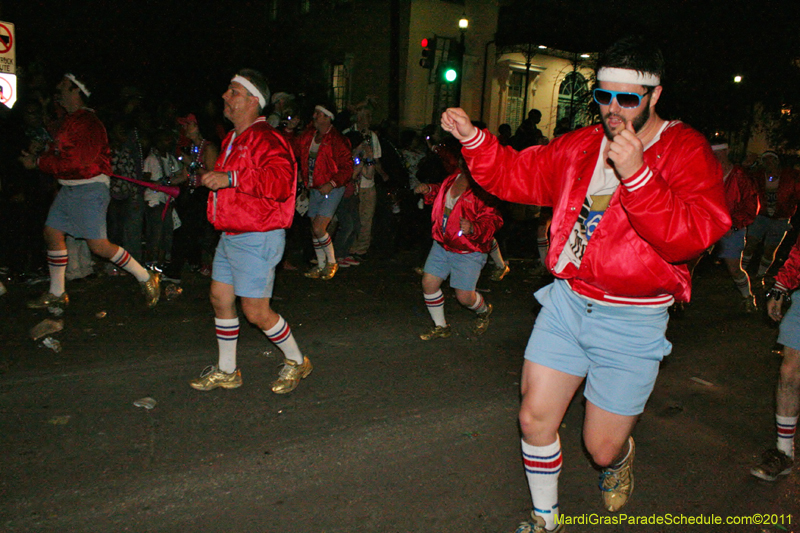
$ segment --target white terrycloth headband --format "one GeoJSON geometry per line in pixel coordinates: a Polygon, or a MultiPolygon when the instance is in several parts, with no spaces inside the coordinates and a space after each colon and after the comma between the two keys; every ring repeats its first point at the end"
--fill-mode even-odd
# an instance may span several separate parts
{"type": "Polygon", "coordinates": [[[257,98],[261,107],[262,108],[266,107],[266,99],[259,89],[249,80],[240,75],[237,75],[232,78],[232,82],[236,82],[240,84],[248,90],[251,94],[253,96],[257,98]]]}
{"type": "Polygon", "coordinates": [[[728,149],[728,145],[727,143],[723,143],[721,144],[717,144],[711,145],[712,152],[713,151],[717,151],[726,150],[728,149]]]}
{"type": "Polygon", "coordinates": [[[329,110],[321,105],[317,105],[316,107],[315,105],[315,110],[320,112],[328,116],[333,120],[335,117],[333,113],[329,110]]]}
{"type": "Polygon", "coordinates": [[[642,73],[635,70],[618,68],[602,67],[597,73],[597,81],[603,81],[621,83],[634,84],[646,86],[656,86],[660,85],[660,78],[656,75],[648,73],[642,73]]]}
{"type": "Polygon", "coordinates": [[[68,79],[79,88],[79,90],[83,93],[88,97],[92,94],[90,92],[87,88],[86,85],[76,79],[74,75],[70,73],[67,73],[63,76],[68,79]]]}

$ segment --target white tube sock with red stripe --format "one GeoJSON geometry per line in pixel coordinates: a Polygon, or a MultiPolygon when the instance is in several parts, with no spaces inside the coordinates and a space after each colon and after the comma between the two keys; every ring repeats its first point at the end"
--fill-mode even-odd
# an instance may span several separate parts
{"type": "Polygon", "coordinates": [[[562,465],[560,439],[549,445],[540,447],[529,445],[522,439],[522,450],[524,465],[533,503],[534,513],[544,519],[546,523],[546,529],[550,530],[555,529],[557,525],[556,520],[559,514],[558,499],[558,480],[562,465]]]}
{"type": "Polygon", "coordinates": [[[483,313],[487,310],[487,306],[484,299],[480,293],[476,292],[476,297],[472,305],[467,308],[479,314],[483,313]]]}
{"type": "Polygon", "coordinates": [[[231,319],[225,319],[215,318],[216,335],[218,340],[219,356],[218,369],[227,373],[233,373],[236,369],[236,355],[238,339],[240,327],[238,317],[231,319]]]}
{"type": "Polygon", "coordinates": [[[68,250],[47,250],[47,260],[50,279],[50,293],[56,296],[61,296],[65,291],[65,274],[68,261],[68,250]]]}
{"type": "Polygon", "coordinates": [[[799,417],[789,417],[778,415],[776,413],[777,435],[777,448],[791,458],[794,458],[794,439],[797,427],[798,419],[799,417]]]}
{"type": "Polygon", "coordinates": [[[118,252],[109,260],[120,268],[130,273],[140,282],[148,281],[149,277],[148,271],[137,262],[126,250],[121,247],[118,247],[118,252]]]}
{"type": "Polygon", "coordinates": [[[447,324],[444,312],[444,298],[442,290],[437,290],[437,292],[430,294],[424,294],[425,304],[436,326],[446,326],[447,324]]]}
{"type": "Polygon", "coordinates": [[[270,341],[272,341],[283,353],[286,359],[289,359],[299,364],[304,362],[303,356],[294,338],[290,327],[283,317],[279,316],[278,321],[271,329],[263,331],[270,341]]]}

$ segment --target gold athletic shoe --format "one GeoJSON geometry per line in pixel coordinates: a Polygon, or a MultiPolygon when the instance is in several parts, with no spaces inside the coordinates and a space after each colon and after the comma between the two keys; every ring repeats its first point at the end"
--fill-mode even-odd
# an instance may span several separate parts
{"type": "Polygon", "coordinates": [[[634,477],[632,469],[632,465],[635,457],[635,447],[633,438],[629,436],[629,452],[627,458],[618,466],[614,468],[605,468],[600,476],[600,488],[602,492],[603,502],[604,507],[610,512],[617,512],[627,503],[634,489],[634,477]]]}
{"type": "Polygon", "coordinates": [[[318,266],[314,266],[316,267],[313,267],[305,273],[304,274],[305,277],[313,279],[319,279],[322,275],[324,271],[324,269],[318,266]]]}
{"type": "Polygon", "coordinates": [[[477,315],[475,326],[473,329],[473,333],[477,336],[481,335],[488,329],[490,321],[489,320],[490,315],[492,314],[493,308],[491,304],[487,303],[487,310],[477,315]]]}
{"type": "Polygon", "coordinates": [[[531,512],[531,520],[527,520],[520,523],[514,533],[565,533],[564,523],[563,522],[557,525],[556,529],[550,530],[546,529],[546,523],[544,519],[531,512]]]}
{"type": "Polygon", "coordinates": [[[149,309],[155,307],[159,300],[160,296],[160,287],[161,273],[152,270],[148,270],[149,278],[146,282],[139,282],[146,297],[146,304],[149,309]]]}
{"type": "Polygon", "coordinates": [[[233,373],[227,373],[219,370],[217,366],[213,366],[206,367],[199,378],[190,381],[189,383],[194,389],[204,391],[209,391],[219,387],[228,389],[237,388],[242,385],[242,379],[240,370],[236,369],[233,373]]]}
{"type": "Polygon", "coordinates": [[[279,373],[278,379],[272,385],[272,391],[277,394],[284,394],[293,391],[298,385],[301,379],[306,378],[313,371],[313,366],[307,356],[305,357],[303,363],[299,364],[289,359],[284,359],[283,365],[279,373]]]}
{"type": "Polygon", "coordinates": [[[339,268],[339,264],[335,262],[333,263],[328,263],[324,269],[321,276],[320,275],[320,279],[325,280],[329,280],[333,278],[337,272],[339,268]]]}
{"type": "Polygon", "coordinates": [[[508,263],[505,263],[504,267],[495,269],[492,273],[490,277],[491,281],[500,281],[509,273],[510,269],[508,263]]]}
{"type": "Polygon", "coordinates": [[[65,309],[69,303],[69,298],[66,292],[59,296],[56,296],[49,292],[46,292],[36,299],[27,302],[27,307],[31,309],[41,309],[54,307],[62,309],[65,309]]]}
{"type": "Polygon", "coordinates": [[[445,326],[435,326],[429,330],[424,332],[419,335],[420,339],[426,341],[438,338],[446,338],[450,337],[452,332],[449,324],[445,326]]]}

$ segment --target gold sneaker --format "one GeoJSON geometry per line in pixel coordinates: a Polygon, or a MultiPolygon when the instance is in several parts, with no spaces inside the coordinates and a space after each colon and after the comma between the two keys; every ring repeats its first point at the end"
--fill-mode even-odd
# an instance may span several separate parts
{"type": "Polygon", "coordinates": [[[489,318],[493,310],[493,306],[487,302],[487,310],[482,313],[478,314],[476,319],[475,326],[473,329],[473,333],[478,336],[482,335],[488,328],[490,323],[489,318]]]}
{"type": "Polygon", "coordinates": [[[313,279],[319,279],[322,275],[325,270],[325,269],[318,266],[316,266],[304,273],[305,277],[313,279]]]}
{"type": "Polygon", "coordinates": [[[46,292],[36,299],[27,302],[27,308],[33,309],[56,308],[65,309],[69,302],[69,298],[66,292],[59,296],[56,296],[49,292],[46,292]]]}
{"type": "Polygon", "coordinates": [[[510,268],[508,264],[509,263],[505,263],[504,267],[500,268],[496,268],[492,273],[490,277],[491,281],[500,281],[510,272],[510,268]]]}
{"type": "Polygon", "coordinates": [[[278,379],[272,385],[272,391],[277,394],[284,394],[293,391],[298,385],[301,379],[306,378],[313,371],[313,366],[307,356],[305,357],[303,363],[299,364],[289,359],[284,359],[283,365],[279,373],[278,379]]]}
{"type": "Polygon", "coordinates": [[[565,533],[564,523],[563,522],[557,525],[556,529],[550,530],[546,529],[546,522],[542,517],[538,516],[531,512],[531,520],[526,520],[520,523],[514,533],[565,533]]]}
{"type": "Polygon", "coordinates": [[[149,309],[155,307],[159,300],[160,296],[160,287],[161,273],[152,270],[148,270],[149,278],[146,282],[139,282],[146,297],[146,304],[149,309]]]}
{"type": "Polygon", "coordinates": [[[227,373],[219,370],[217,366],[213,365],[204,369],[199,378],[190,381],[189,383],[194,389],[204,391],[209,391],[219,387],[228,389],[237,388],[242,385],[242,379],[240,370],[238,369],[232,373],[227,373]]]}
{"type": "Polygon", "coordinates": [[[333,278],[337,272],[339,268],[339,264],[335,262],[333,263],[328,263],[325,267],[321,276],[320,275],[320,279],[325,280],[329,280],[333,278]]]}
{"type": "Polygon", "coordinates": [[[602,492],[603,502],[604,508],[610,512],[617,512],[627,503],[634,489],[634,477],[632,469],[632,465],[635,457],[635,446],[633,438],[629,436],[629,452],[627,457],[620,465],[613,468],[605,468],[600,476],[600,488],[602,492]]]}
{"type": "Polygon", "coordinates": [[[427,341],[437,338],[446,338],[450,337],[452,332],[449,324],[445,326],[435,326],[429,330],[419,335],[420,339],[427,341]]]}

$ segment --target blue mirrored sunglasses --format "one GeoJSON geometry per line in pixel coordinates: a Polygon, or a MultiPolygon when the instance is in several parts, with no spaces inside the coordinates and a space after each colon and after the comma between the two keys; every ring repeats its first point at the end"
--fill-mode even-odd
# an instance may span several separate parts
{"type": "Polygon", "coordinates": [[[593,89],[593,98],[596,103],[600,105],[610,105],[612,101],[616,98],[618,105],[623,108],[637,108],[641,103],[642,98],[650,92],[650,88],[643,94],[627,92],[620,92],[597,88],[593,89]]]}

